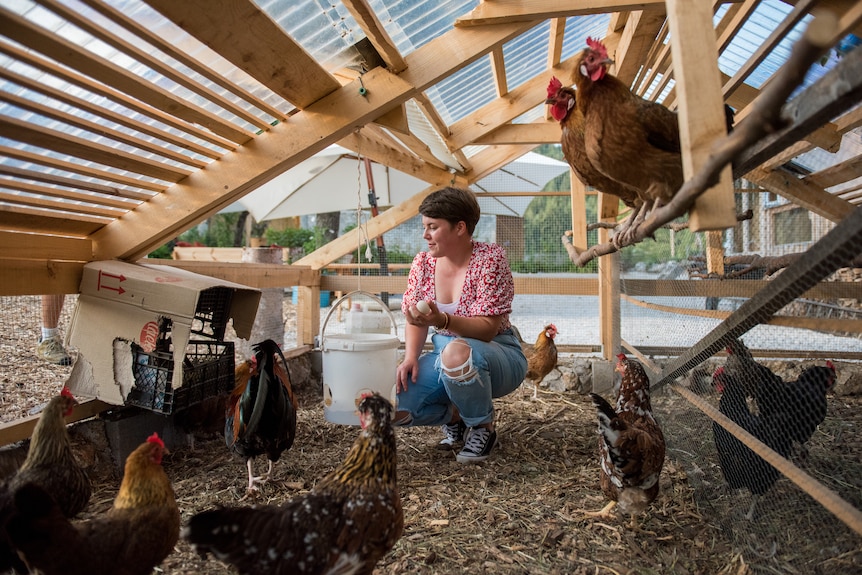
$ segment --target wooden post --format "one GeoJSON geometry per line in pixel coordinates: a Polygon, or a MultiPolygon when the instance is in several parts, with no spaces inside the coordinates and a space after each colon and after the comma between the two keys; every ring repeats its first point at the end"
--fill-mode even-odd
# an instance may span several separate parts
{"type": "MultiPolygon", "coordinates": [[[[613,362],[620,349],[621,341],[620,316],[620,279],[619,275],[620,261],[620,255],[617,251],[611,254],[598,258],[598,283],[600,334],[603,358],[613,362]]],[[[598,215],[599,221],[615,222],[619,209],[619,200],[616,196],[600,193],[598,200],[598,215]]],[[[598,243],[604,243],[608,241],[608,229],[598,229],[598,243]]]]}
{"type": "MultiPolygon", "coordinates": [[[[720,71],[717,64],[718,56],[712,19],[712,2],[692,2],[688,0],[667,0],[666,4],[670,30],[673,64],[676,82],[675,88],[679,105],[679,118],[684,174],[687,181],[707,162],[713,142],[726,134],[720,71]]],[[[719,183],[699,197],[689,212],[690,231],[722,230],[736,225],[731,166],[727,166],[721,173],[719,183]]]]}
{"type": "MultiPolygon", "coordinates": [[[[275,341],[283,348],[284,343],[283,295],[285,291],[282,287],[261,289],[261,298],[249,340],[237,339],[235,346],[241,357],[249,357],[253,354],[251,346],[266,339],[271,339],[275,341]]],[[[283,264],[283,248],[277,247],[264,247],[252,248],[242,248],[241,261],[247,263],[283,264]]]]}
{"type": "Polygon", "coordinates": [[[586,196],[586,187],[575,174],[571,168],[569,172],[570,178],[571,210],[572,222],[572,245],[580,252],[586,251],[587,247],[586,212],[585,200],[586,196]]]}

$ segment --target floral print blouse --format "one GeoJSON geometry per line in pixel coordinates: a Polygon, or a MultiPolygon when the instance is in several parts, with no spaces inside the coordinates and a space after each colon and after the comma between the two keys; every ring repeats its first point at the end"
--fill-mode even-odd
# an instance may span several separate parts
{"type": "MultiPolygon", "coordinates": [[[[473,248],[471,257],[455,315],[464,317],[481,316],[503,316],[498,334],[510,328],[509,316],[514,295],[514,284],[511,270],[504,249],[497,244],[473,241],[473,248]]],[[[435,281],[436,258],[431,256],[426,252],[420,252],[415,257],[411,266],[406,290],[402,300],[402,309],[404,313],[419,300],[436,300],[435,281]]]]}

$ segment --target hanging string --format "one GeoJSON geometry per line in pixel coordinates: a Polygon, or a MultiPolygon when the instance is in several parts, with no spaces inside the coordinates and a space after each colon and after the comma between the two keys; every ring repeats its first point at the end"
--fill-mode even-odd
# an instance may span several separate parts
{"type": "MultiPolygon", "coordinates": [[[[356,187],[357,193],[356,222],[357,234],[357,258],[362,246],[364,236],[366,245],[365,256],[366,260],[370,262],[373,258],[373,253],[371,249],[370,239],[367,233],[367,228],[363,227],[362,200],[362,193],[361,181],[363,160],[361,152],[361,148],[362,140],[357,129],[358,142],[357,151],[357,183],[356,187]]],[[[357,291],[361,291],[361,268],[357,266],[357,291]]],[[[357,264],[362,263],[359,260],[357,264]]]]}

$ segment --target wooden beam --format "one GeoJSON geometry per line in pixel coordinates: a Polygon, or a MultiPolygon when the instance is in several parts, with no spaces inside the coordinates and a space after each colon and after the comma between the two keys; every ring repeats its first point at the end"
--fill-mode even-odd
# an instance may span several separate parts
{"type": "Polygon", "coordinates": [[[489,133],[474,140],[474,144],[493,145],[559,144],[561,137],[561,130],[558,122],[541,119],[541,121],[524,124],[504,124],[489,133]]]}
{"type": "Polygon", "coordinates": [[[570,167],[569,172],[570,181],[571,229],[572,232],[571,241],[572,246],[579,252],[583,252],[588,248],[587,233],[586,202],[587,188],[574,171],[570,167]]]}
{"type": "MultiPolygon", "coordinates": [[[[715,43],[703,40],[714,37],[711,6],[703,2],[690,3],[684,0],[667,0],[668,18],[676,77],[676,88],[680,103],[679,117],[683,167],[686,180],[690,179],[706,162],[712,151],[712,142],[726,135],[725,116],[720,90],[721,85],[717,63],[718,59],[715,43]]],[[[722,170],[718,184],[699,196],[689,213],[690,231],[718,230],[736,226],[736,215],[733,192],[733,180],[730,166],[722,170]]]]}
{"type": "MultiPolygon", "coordinates": [[[[167,189],[167,185],[141,180],[92,167],[83,165],[78,162],[72,162],[53,158],[39,154],[6,146],[0,146],[0,157],[12,158],[65,172],[74,173],[105,182],[112,182],[124,186],[133,187],[155,193],[159,193],[167,189]]],[[[147,200],[151,198],[153,194],[140,193],[124,188],[123,193],[133,199],[147,200]]]]}
{"type": "MultiPolygon", "coordinates": [[[[30,438],[37,422],[42,414],[37,414],[0,424],[0,445],[7,445],[21,441],[30,438]]],[[[117,407],[95,399],[82,402],[74,407],[70,415],[66,417],[65,422],[69,424],[96,416],[100,413],[117,407]]]]}
{"type": "Polygon", "coordinates": [[[379,67],[363,75],[367,93],[361,96],[355,84],[345,86],[277,125],[235,152],[229,153],[206,169],[193,174],[119,219],[113,221],[93,236],[97,259],[137,259],[281,173],[410,98],[436,84],[443,78],[475,61],[497,46],[521,34],[531,27],[524,23],[466,30],[455,29],[425,44],[407,57],[408,68],[398,77],[379,67]]]}
{"type": "Polygon", "coordinates": [[[815,186],[822,188],[827,188],[862,177],[862,156],[855,156],[839,162],[828,168],[819,171],[804,177],[803,180],[815,186]]]}
{"type": "Polygon", "coordinates": [[[12,259],[45,260],[53,259],[61,261],[76,261],[87,262],[92,259],[92,243],[87,239],[38,234],[0,231],[0,253],[3,253],[5,258],[12,259]]]}
{"type": "Polygon", "coordinates": [[[799,179],[796,175],[782,168],[770,171],[760,168],[746,174],[746,178],[767,190],[786,198],[795,204],[835,222],[839,222],[855,210],[855,206],[847,201],[827,192],[807,181],[799,179]]]}
{"type": "Polygon", "coordinates": [[[656,37],[665,22],[666,14],[665,5],[655,7],[631,13],[622,32],[615,56],[615,75],[628,86],[632,83],[643,63],[645,56],[656,42],[656,37]]]}
{"type": "Polygon", "coordinates": [[[55,294],[71,294],[79,292],[83,270],[84,262],[48,260],[32,260],[0,259],[0,266],[5,272],[0,275],[0,292],[5,296],[55,294]]]}
{"type": "Polygon", "coordinates": [[[556,67],[560,64],[565,30],[566,18],[555,18],[550,20],[550,35],[547,68],[552,69],[556,67]]]}
{"type": "MultiPolygon", "coordinates": [[[[105,211],[102,215],[111,216],[117,214],[116,209],[126,211],[137,206],[139,202],[130,201],[113,195],[106,195],[72,191],[65,189],[0,178],[0,188],[24,192],[28,194],[35,194],[61,200],[72,200],[72,202],[61,202],[57,204],[57,209],[68,209],[72,211],[81,211],[85,213],[99,213],[87,210],[98,206],[98,209],[107,208],[114,208],[105,211]],[[89,206],[77,205],[79,201],[90,205],[89,206]]],[[[29,200],[27,196],[12,197],[4,198],[11,204],[26,204],[29,200]]],[[[43,205],[37,202],[29,205],[43,205]]]]}
{"type": "Polygon", "coordinates": [[[397,74],[404,70],[408,65],[395,46],[391,38],[366,0],[343,0],[342,2],[360,26],[390,71],[397,74]]]}
{"type": "Polygon", "coordinates": [[[205,261],[162,259],[143,259],[138,262],[170,266],[179,268],[192,272],[260,289],[271,288],[281,288],[295,285],[318,286],[320,281],[320,273],[307,266],[295,264],[288,265],[205,261]]]}
{"type": "MultiPolygon", "coordinates": [[[[154,119],[182,133],[190,134],[223,150],[231,150],[237,148],[234,142],[196,124],[192,124],[158,107],[146,103],[109,85],[57,63],[50,59],[42,57],[30,50],[23,49],[0,40],[0,52],[7,54],[10,58],[69,83],[95,95],[103,97],[143,116],[154,119]]],[[[161,138],[182,147],[188,140],[174,136],[161,138]]],[[[149,129],[141,129],[142,132],[157,137],[157,130],[149,129]]],[[[198,144],[193,144],[190,149],[197,150],[198,144]]]]}
{"type": "Polygon", "coordinates": [[[193,173],[189,170],[173,167],[167,164],[89,140],[7,116],[0,116],[0,136],[17,141],[78,158],[88,160],[119,169],[171,182],[176,182],[193,173]]]}
{"type": "Polygon", "coordinates": [[[643,0],[639,2],[628,0],[602,0],[597,2],[589,0],[570,0],[566,3],[555,0],[495,0],[491,2],[482,2],[467,15],[457,18],[455,22],[455,27],[481,26],[485,25],[544,20],[554,18],[600,14],[623,11],[640,10],[650,6],[663,5],[665,0],[643,0]]]}
{"type": "MultiPolygon", "coordinates": [[[[95,56],[93,52],[77,45],[43,27],[5,9],[0,8],[0,25],[6,37],[109,86],[112,86],[132,96],[157,108],[171,110],[172,114],[190,123],[204,126],[213,132],[233,142],[241,143],[247,141],[252,135],[213,113],[189,103],[187,99],[177,96],[153,83],[142,82],[139,76],[118,65],[95,56]]],[[[185,7],[187,2],[176,3],[185,7]]]]}
{"type": "Polygon", "coordinates": [[[186,0],[179,2],[172,0],[147,0],[148,4],[178,26],[208,46],[223,57],[299,109],[303,109],[340,88],[339,82],[296,42],[289,37],[282,28],[251,0],[186,0]]]}
{"type": "MultiPolygon", "coordinates": [[[[620,269],[620,255],[617,251],[609,255],[599,258],[598,265],[598,286],[600,329],[600,336],[602,347],[602,356],[605,360],[613,361],[621,346],[620,269]]],[[[599,221],[608,222],[615,222],[618,214],[619,206],[619,198],[608,194],[600,193],[598,200],[598,215],[599,221]]],[[[598,243],[606,243],[609,239],[609,232],[607,228],[600,228],[598,232],[598,243]]]]}
{"type": "Polygon", "coordinates": [[[153,195],[134,191],[130,191],[85,180],[70,178],[40,171],[19,168],[9,165],[0,165],[0,175],[13,177],[19,179],[41,182],[63,187],[89,191],[102,196],[106,199],[123,198],[137,202],[148,200],[153,195]]]}
{"type": "Polygon", "coordinates": [[[506,73],[505,62],[502,47],[497,47],[490,53],[491,65],[497,96],[499,98],[506,96],[508,93],[508,87],[506,73]]]}

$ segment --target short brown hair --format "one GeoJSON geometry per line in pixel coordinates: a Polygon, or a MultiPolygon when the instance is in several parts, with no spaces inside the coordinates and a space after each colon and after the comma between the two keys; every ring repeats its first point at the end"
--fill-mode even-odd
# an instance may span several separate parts
{"type": "Polygon", "coordinates": [[[474,195],[470,190],[453,187],[447,187],[431,193],[421,202],[418,211],[423,216],[436,219],[443,219],[454,225],[463,220],[467,227],[468,233],[472,236],[481,214],[479,205],[474,195]]]}

